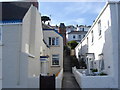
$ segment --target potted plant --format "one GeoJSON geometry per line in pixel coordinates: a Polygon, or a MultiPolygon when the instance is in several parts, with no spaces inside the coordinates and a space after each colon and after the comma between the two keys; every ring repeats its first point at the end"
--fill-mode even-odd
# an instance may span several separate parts
{"type": "Polygon", "coordinates": [[[96,69],[89,69],[93,72],[98,72],[98,70],[96,69]]]}
{"type": "Polygon", "coordinates": [[[98,75],[102,76],[107,75],[106,73],[102,72],[98,75]]]}

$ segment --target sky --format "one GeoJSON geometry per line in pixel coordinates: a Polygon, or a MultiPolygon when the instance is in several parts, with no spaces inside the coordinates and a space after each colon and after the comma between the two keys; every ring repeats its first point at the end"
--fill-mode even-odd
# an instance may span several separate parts
{"type": "Polygon", "coordinates": [[[65,23],[65,25],[91,25],[98,15],[106,3],[104,2],[40,2],[40,9],[39,9],[42,16],[46,15],[50,17],[51,19],[51,24],[54,25],[59,25],[61,23],[65,23]]]}

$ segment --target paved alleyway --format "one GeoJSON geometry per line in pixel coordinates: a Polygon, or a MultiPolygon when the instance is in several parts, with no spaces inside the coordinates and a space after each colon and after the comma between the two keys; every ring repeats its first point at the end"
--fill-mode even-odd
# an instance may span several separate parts
{"type": "Polygon", "coordinates": [[[79,86],[75,79],[73,74],[72,73],[71,63],[70,56],[64,56],[64,68],[63,79],[63,83],[62,88],[78,88],[80,90],[79,86]]]}

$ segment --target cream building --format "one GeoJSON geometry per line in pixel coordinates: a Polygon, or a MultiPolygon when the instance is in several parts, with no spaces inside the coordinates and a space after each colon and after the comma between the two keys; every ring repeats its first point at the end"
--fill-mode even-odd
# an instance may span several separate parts
{"type": "MultiPolygon", "coordinates": [[[[56,31],[50,27],[44,24],[42,25],[43,27],[43,32],[44,40],[46,44],[46,45],[48,48],[46,51],[47,55],[45,56],[48,56],[48,60],[47,64],[48,68],[47,66],[48,69],[46,69],[47,72],[45,73],[52,74],[57,74],[59,71],[60,73],[60,71],[63,67],[63,37],[56,31]]],[[[44,68],[43,69],[44,71],[44,68]]]]}

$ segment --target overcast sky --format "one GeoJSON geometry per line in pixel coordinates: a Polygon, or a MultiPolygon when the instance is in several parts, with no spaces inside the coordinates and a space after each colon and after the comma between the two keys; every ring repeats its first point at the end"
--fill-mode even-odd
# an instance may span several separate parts
{"type": "Polygon", "coordinates": [[[51,22],[52,25],[57,25],[55,24],[59,25],[59,23],[64,22],[66,26],[67,25],[78,25],[76,24],[81,25],[81,24],[84,25],[91,25],[98,15],[104,6],[105,4],[105,2],[41,2],[40,5],[40,12],[42,15],[46,15],[50,17],[52,21],[51,22]]]}

